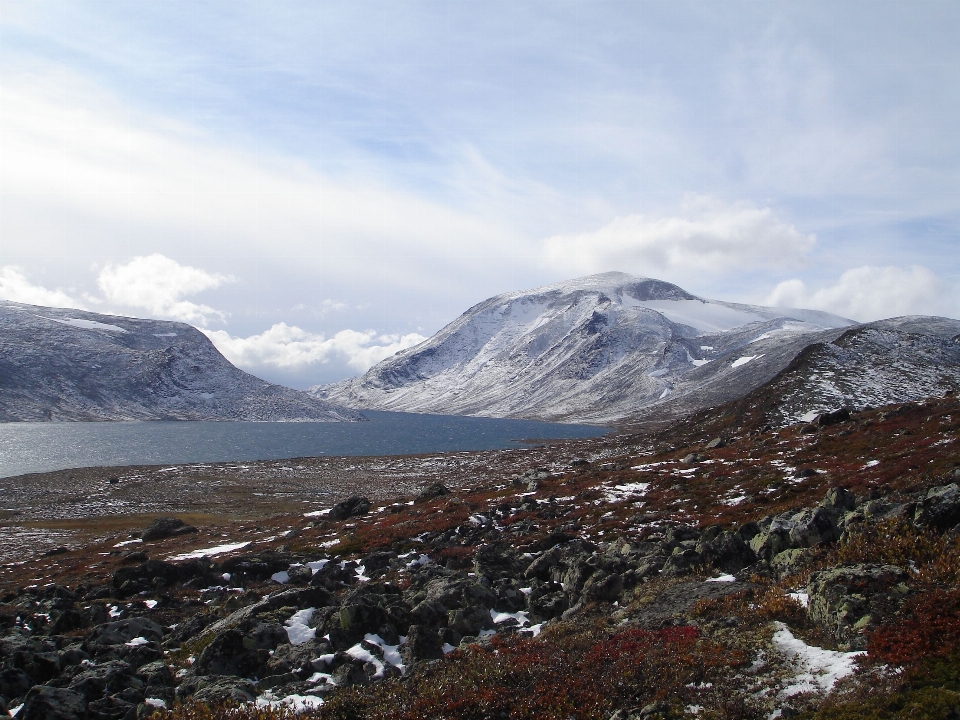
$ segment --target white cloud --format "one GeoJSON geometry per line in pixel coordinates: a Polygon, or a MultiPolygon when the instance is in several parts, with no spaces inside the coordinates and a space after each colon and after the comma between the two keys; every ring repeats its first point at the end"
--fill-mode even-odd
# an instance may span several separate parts
{"type": "Polygon", "coordinates": [[[941,279],[926,267],[915,265],[906,267],[887,266],[883,267],[865,266],[851,269],[843,273],[835,284],[812,289],[799,279],[792,279],[779,283],[765,299],[763,304],[824,310],[861,321],[868,321],[909,314],[937,314],[950,312],[941,279]]]}
{"type": "Polygon", "coordinates": [[[548,260],[558,268],[578,273],[589,273],[615,269],[647,275],[659,273],[686,276],[705,273],[713,275],[757,268],[790,266],[800,263],[815,245],[817,239],[778,219],[771,208],[758,208],[744,203],[728,205],[707,197],[694,197],[684,202],[676,215],[633,215],[617,218],[599,230],[573,235],[558,235],[543,241],[548,260]]]}
{"type": "Polygon", "coordinates": [[[378,335],[374,330],[358,331],[348,329],[340,331],[330,338],[281,322],[274,325],[262,333],[244,338],[231,336],[227,331],[204,331],[225,357],[240,367],[253,368],[267,366],[283,369],[299,369],[307,366],[326,363],[334,359],[343,359],[350,368],[362,373],[381,360],[401,350],[418,344],[427,338],[415,333],[404,335],[394,334],[378,335]]]}
{"type": "Polygon", "coordinates": [[[215,288],[234,279],[220,274],[212,274],[200,269],[182,265],[158,253],[147,256],[136,257],[125,264],[105,267],[99,274],[97,282],[107,301],[122,306],[143,309],[155,317],[170,318],[198,325],[206,325],[210,318],[224,319],[224,313],[208,306],[182,299],[205,290],[215,288]]]}
{"type": "Polygon", "coordinates": [[[0,299],[21,303],[44,306],[77,308],[85,309],[88,305],[59,290],[50,290],[38,285],[32,284],[20,269],[14,266],[2,266],[0,270],[0,299]]]}

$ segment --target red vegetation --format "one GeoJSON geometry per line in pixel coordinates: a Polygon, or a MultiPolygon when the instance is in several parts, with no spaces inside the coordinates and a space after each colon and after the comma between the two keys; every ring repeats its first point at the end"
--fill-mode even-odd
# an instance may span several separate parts
{"type": "Polygon", "coordinates": [[[870,634],[868,649],[869,655],[885,662],[899,666],[909,665],[933,658],[942,658],[955,653],[960,643],[960,589],[947,591],[939,590],[922,594],[909,601],[904,610],[904,619],[883,625],[870,634]]]}

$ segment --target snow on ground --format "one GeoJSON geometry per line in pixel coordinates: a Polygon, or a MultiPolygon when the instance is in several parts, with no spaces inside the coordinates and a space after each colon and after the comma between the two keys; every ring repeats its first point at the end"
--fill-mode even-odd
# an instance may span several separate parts
{"type": "Polygon", "coordinates": [[[804,692],[829,692],[839,680],[849,675],[855,670],[857,658],[864,655],[864,651],[850,652],[839,652],[808,645],[794,636],[785,624],[779,622],[775,623],[777,629],[772,639],[773,645],[781,652],[793,661],[797,674],[793,676],[781,692],[781,696],[787,697],[804,692]]]}
{"type": "Polygon", "coordinates": [[[634,497],[641,496],[649,489],[651,483],[642,483],[639,482],[616,485],[608,488],[602,488],[604,495],[604,499],[606,503],[620,502],[634,497]]]}
{"type": "Polygon", "coordinates": [[[297,714],[304,712],[311,709],[320,707],[324,702],[322,698],[316,696],[295,694],[276,699],[268,697],[267,694],[256,699],[256,706],[262,708],[285,708],[297,714]]]}
{"type": "Polygon", "coordinates": [[[200,549],[167,558],[169,561],[180,561],[213,556],[230,552],[241,549],[249,545],[250,541],[240,543],[228,544],[207,548],[200,549]]]}
{"type": "Polygon", "coordinates": [[[294,613],[285,623],[285,628],[289,641],[291,645],[299,645],[315,638],[316,634],[316,629],[312,628],[308,625],[314,614],[316,608],[308,608],[294,613]]]}
{"type": "Polygon", "coordinates": [[[524,611],[520,611],[512,613],[504,612],[499,612],[491,608],[490,613],[493,624],[498,625],[512,619],[514,620],[522,627],[529,624],[528,612],[524,611]]]}
{"type": "Polygon", "coordinates": [[[750,356],[743,356],[734,361],[731,365],[731,368],[737,368],[742,366],[750,362],[763,356],[763,353],[758,355],[750,356]]]}

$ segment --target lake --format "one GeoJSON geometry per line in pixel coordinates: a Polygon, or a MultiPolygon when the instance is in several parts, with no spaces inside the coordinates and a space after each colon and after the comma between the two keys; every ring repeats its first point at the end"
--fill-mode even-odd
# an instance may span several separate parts
{"type": "Polygon", "coordinates": [[[166,464],[280,459],[297,457],[334,456],[394,455],[458,451],[502,449],[519,446],[522,441],[599,437],[609,431],[603,427],[519,420],[372,411],[363,411],[369,422],[355,423],[281,423],[181,421],[43,423],[0,423],[0,477],[81,467],[166,464]]]}

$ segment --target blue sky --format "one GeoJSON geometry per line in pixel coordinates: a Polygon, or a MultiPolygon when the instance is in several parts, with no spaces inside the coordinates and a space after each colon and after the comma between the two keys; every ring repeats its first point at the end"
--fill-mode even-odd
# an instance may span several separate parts
{"type": "Polygon", "coordinates": [[[186,321],[203,327],[229,358],[264,377],[301,387],[358,373],[378,359],[433,333],[473,304],[491,295],[599,271],[618,270],[670,280],[699,295],[727,300],[815,307],[863,320],[908,313],[960,315],[957,249],[960,224],[960,47],[960,5],[946,1],[785,3],[597,1],[329,2],[0,2],[0,298],[186,321]]]}

